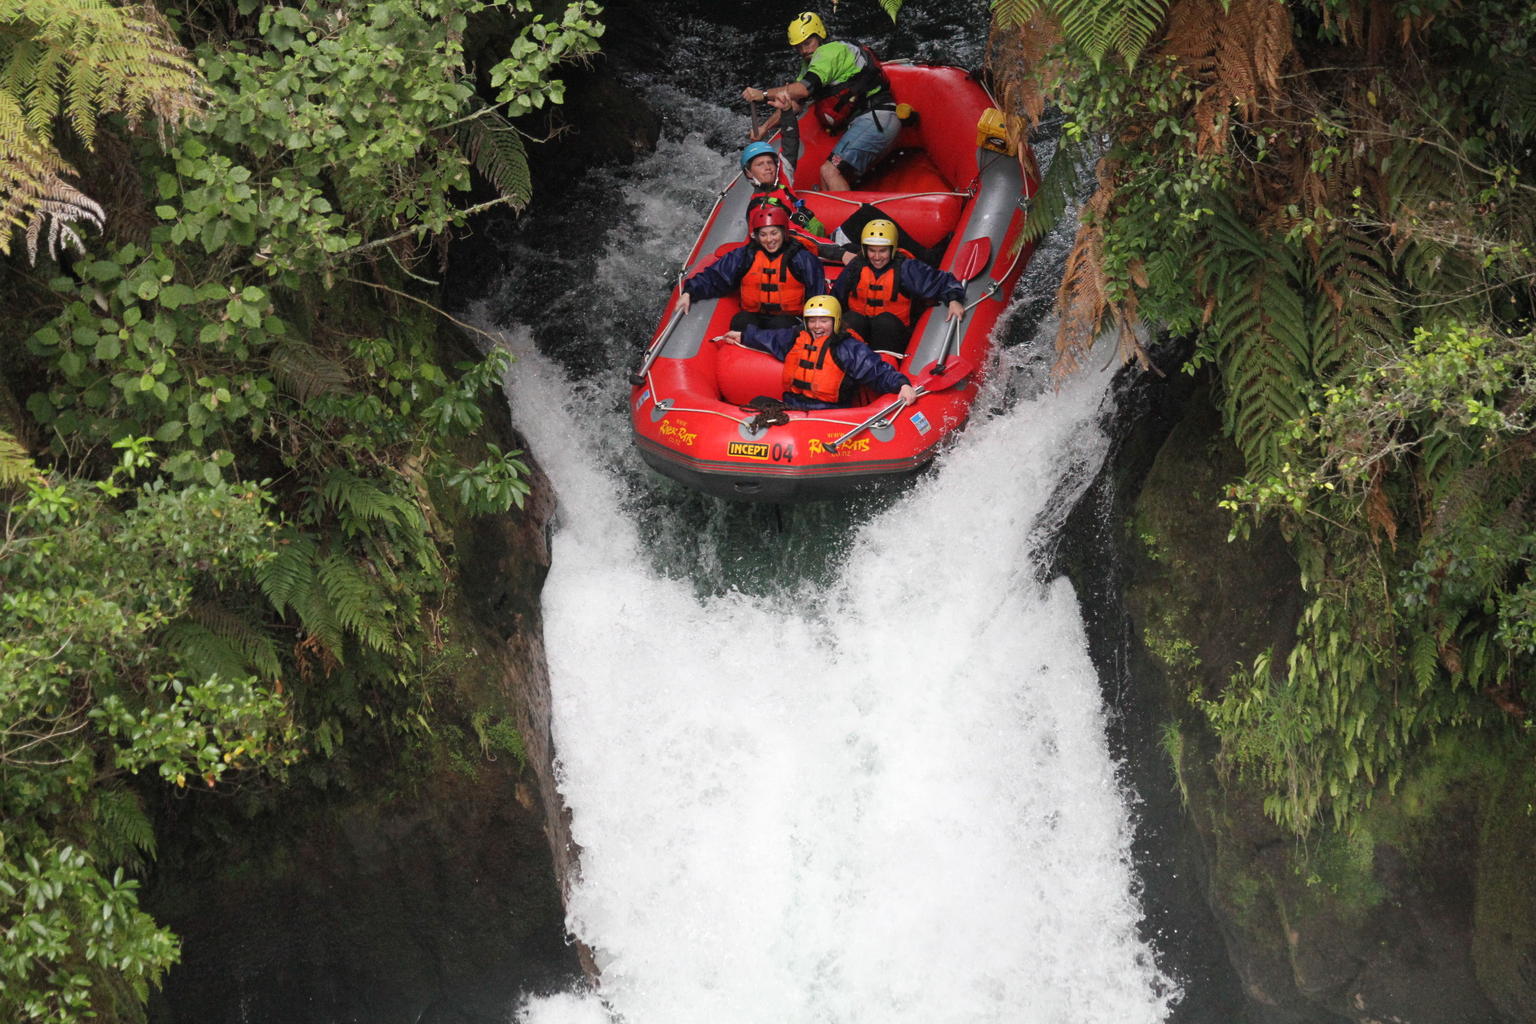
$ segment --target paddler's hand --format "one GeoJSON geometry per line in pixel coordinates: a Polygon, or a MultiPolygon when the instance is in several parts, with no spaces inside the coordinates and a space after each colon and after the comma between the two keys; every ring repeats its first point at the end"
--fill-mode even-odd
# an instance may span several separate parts
{"type": "Polygon", "coordinates": [[[737,346],[743,346],[742,332],[733,330],[716,337],[715,341],[737,346]]]}
{"type": "Polygon", "coordinates": [[[898,393],[898,397],[901,401],[904,407],[909,406],[918,398],[914,387],[910,383],[902,386],[898,393]]]}
{"type": "Polygon", "coordinates": [[[759,88],[749,86],[744,88],[741,94],[741,98],[750,102],[763,102],[769,100],[769,95],[767,91],[759,88]]]}
{"type": "Polygon", "coordinates": [[[958,301],[952,301],[948,303],[948,313],[946,317],[946,321],[954,321],[959,319],[964,316],[965,309],[964,305],[958,301]]]}
{"type": "Polygon", "coordinates": [[[683,291],[676,307],[677,311],[681,314],[686,315],[690,308],[691,300],[689,293],[683,291]]]}

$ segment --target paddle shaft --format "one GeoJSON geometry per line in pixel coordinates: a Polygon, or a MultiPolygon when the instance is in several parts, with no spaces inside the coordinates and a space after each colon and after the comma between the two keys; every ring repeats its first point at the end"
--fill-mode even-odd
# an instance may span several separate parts
{"type": "MultiPolygon", "coordinates": [[[[979,275],[986,265],[991,256],[991,243],[989,238],[980,237],[969,240],[958,255],[954,275],[964,285],[979,275]]],[[[964,318],[964,313],[950,323],[934,369],[936,375],[943,376],[947,369],[947,361],[950,355],[951,343],[959,337],[964,318]]]]}
{"type": "MultiPolygon", "coordinates": [[[[946,390],[970,374],[974,368],[973,364],[963,357],[956,357],[954,364],[941,374],[936,367],[926,380],[914,387],[914,399],[938,391],[946,390]]],[[[827,443],[826,447],[834,453],[842,444],[897,412],[904,404],[898,399],[867,420],[854,427],[837,439],[827,443]]]]}
{"type": "MultiPolygon", "coordinates": [[[[869,419],[851,429],[843,435],[824,446],[834,454],[841,445],[899,410],[905,404],[898,398],[869,419]]],[[[930,393],[925,385],[919,385],[914,388],[914,398],[930,393]]]]}
{"type": "Polygon", "coordinates": [[[679,309],[674,314],[667,326],[648,350],[642,365],[636,374],[631,375],[630,382],[633,386],[639,386],[644,383],[646,375],[658,356],[666,340],[687,311],[679,309]]]}

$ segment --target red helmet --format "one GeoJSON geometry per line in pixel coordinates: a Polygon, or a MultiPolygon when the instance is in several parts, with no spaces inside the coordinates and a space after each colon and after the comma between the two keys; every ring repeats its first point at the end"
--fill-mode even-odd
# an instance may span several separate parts
{"type": "Polygon", "coordinates": [[[790,223],[787,211],[781,206],[775,203],[758,205],[748,212],[748,223],[749,233],[754,235],[759,228],[770,226],[777,226],[786,229],[790,223]]]}

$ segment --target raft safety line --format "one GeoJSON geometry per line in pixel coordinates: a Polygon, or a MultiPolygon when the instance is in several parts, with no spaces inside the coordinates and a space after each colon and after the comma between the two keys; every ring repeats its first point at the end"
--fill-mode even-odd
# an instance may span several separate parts
{"type": "MultiPolygon", "coordinates": [[[[751,417],[738,417],[737,415],[719,410],[699,407],[672,406],[667,409],[667,414],[676,413],[702,414],[722,417],[739,424],[744,425],[750,422],[751,417]]],[[[797,422],[819,422],[833,424],[844,427],[857,426],[856,422],[819,416],[813,416],[807,415],[800,418],[797,422]]],[[[815,411],[817,410],[792,410],[798,412],[815,411]]]]}
{"type": "MultiPolygon", "coordinates": [[[[884,196],[876,206],[895,201],[934,196],[945,196],[963,198],[973,198],[976,193],[972,190],[965,191],[934,191],[884,196]]],[[[808,190],[802,190],[798,193],[803,196],[815,196],[856,206],[864,205],[865,201],[846,198],[836,193],[808,190]]]]}

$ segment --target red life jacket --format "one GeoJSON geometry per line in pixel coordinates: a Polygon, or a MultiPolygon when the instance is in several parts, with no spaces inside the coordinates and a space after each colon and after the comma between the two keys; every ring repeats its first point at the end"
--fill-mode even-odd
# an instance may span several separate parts
{"type": "Polygon", "coordinates": [[[804,285],[790,272],[789,263],[790,248],[787,243],[775,254],[771,255],[754,243],[754,258],[740,284],[740,304],[743,311],[757,313],[799,313],[805,302],[804,285]]]}
{"type": "Polygon", "coordinates": [[[876,272],[862,256],[848,270],[858,269],[858,277],[848,297],[848,308],[863,315],[872,317],[884,312],[893,313],[905,326],[911,326],[912,314],[912,300],[901,292],[898,285],[900,256],[894,256],[883,272],[876,272]]]}
{"type": "Polygon", "coordinates": [[[822,402],[836,403],[841,401],[845,373],[832,356],[832,351],[840,338],[845,335],[858,338],[853,332],[833,332],[821,339],[814,338],[808,330],[801,330],[784,360],[782,378],[782,391],[822,402]]]}
{"type": "MultiPolygon", "coordinates": [[[[762,206],[777,206],[785,210],[791,220],[791,233],[795,233],[804,244],[807,237],[817,237],[817,233],[810,229],[812,224],[825,231],[824,227],[784,185],[780,184],[768,190],[758,186],[748,201],[747,210],[749,215],[755,209],[762,206]]],[[[815,254],[815,242],[806,243],[815,254]]]]}

